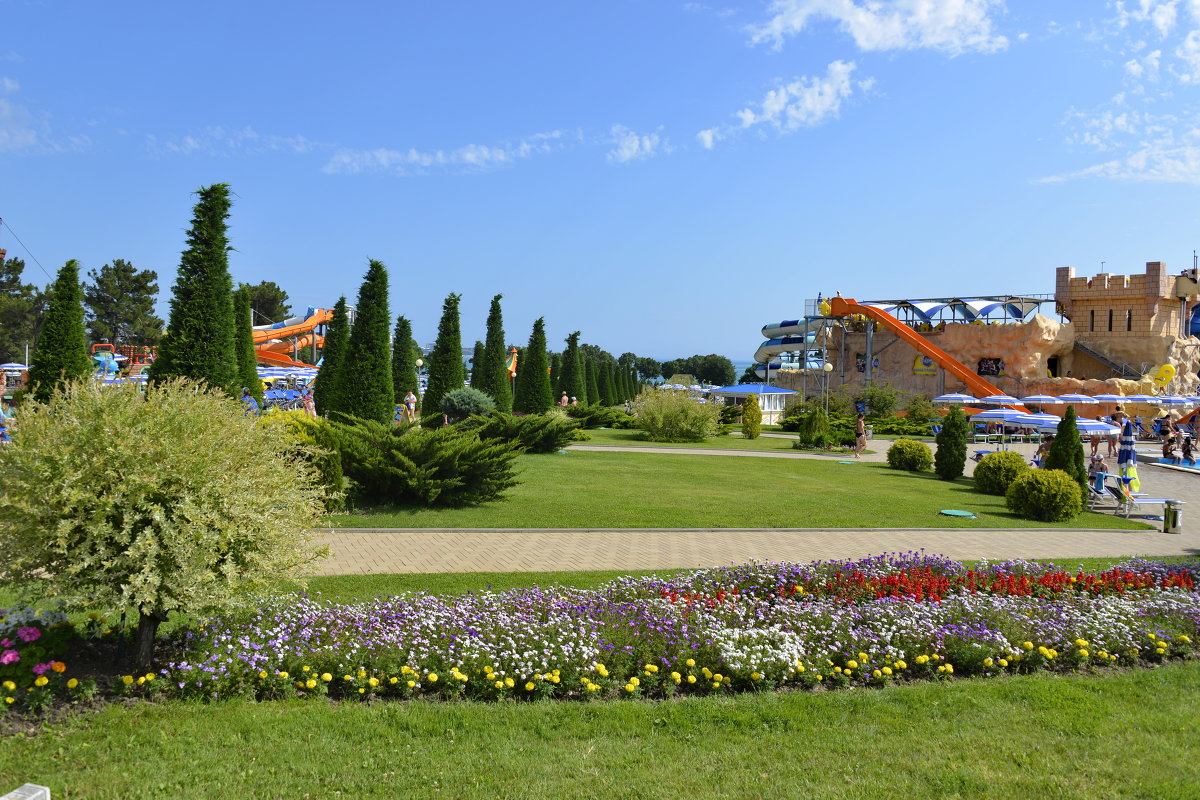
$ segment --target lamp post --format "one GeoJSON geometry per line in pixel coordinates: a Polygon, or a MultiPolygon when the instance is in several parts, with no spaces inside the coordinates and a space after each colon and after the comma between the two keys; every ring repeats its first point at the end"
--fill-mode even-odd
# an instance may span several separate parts
{"type": "Polygon", "coordinates": [[[423,373],[424,361],[418,357],[415,362],[415,366],[417,370],[418,382],[418,394],[423,398],[425,387],[421,379],[423,373]]]}
{"type": "Polygon", "coordinates": [[[825,387],[824,388],[825,402],[824,404],[826,417],[828,416],[829,384],[831,374],[834,368],[832,364],[826,361],[823,366],[825,387]]]}

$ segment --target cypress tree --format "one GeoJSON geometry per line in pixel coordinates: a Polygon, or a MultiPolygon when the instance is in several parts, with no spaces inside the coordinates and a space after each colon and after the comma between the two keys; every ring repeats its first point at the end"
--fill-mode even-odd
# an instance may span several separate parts
{"type": "Polygon", "coordinates": [[[528,345],[523,354],[524,360],[518,363],[518,389],[513,405],[514,410],[529,414],[546,412],[551,406],[551,389],[548,371],[544,318],[538,318],[534,323],[528,345]]]}
{"type": "Polygon", "coordinates": [[[198,190],[199,201],[195,206],[192,226],[187,235],[187,248],[183,251],[171,301],[168,328],[159,347],[151,373],[155,381],[177,376],[201,380],[233,394],[237,393],[237,364],[235,352],[231,278],[229,273],[227,254],[229,248],[226,225],[231,204],[228,184],[215,184],[198,190]]]}
{"type": "Polygon", "coordinates": [[[517,371],[513,379],[512,394],[514,398],[514,412],[519,410],[516,406],[516,398],[522,391],[522,384],[525,378],[525,348],[517,348],[517,371]]]}
{"type": "Polygon", "coordinates": [[[258,378],[256,354],[253,339],[251,316],[251,298],[248,285],[242,284],[233,294],[232,302],[235,320],[235,350],[237,358],[237,382],[242,386],[250,389],[251,393],[261,405],[263,401],[262,381],[258,378]]]}
{"type": "Polygon", "coordinates": [[[549,363],[551,383],[551,393],[556,403],[562,392],[561,385],[562,357],[560,353],[555,352],[549,354],[549,363]]]}
{"type": "Polygon", "coordinates": [[[411,324],[404,316],[399,316],[396,321],[392,345],[392,371],[395,403],[401,403],[409,391],[418,394],[418,381],[415,363],[418,351],[412,335],[411,324]]]}
{"type": "Polygon", "coordinates": [[[610,364],[602,362],[597,365],[596,374],[599,402],[605,406],[610,406],[615,405],[615,401],[612,389],[611,372],[610,364]]]}
{"type": "Polygon", "coordinates": [[[349,333],[344,368],[340,371],[336,410],[365,419],[391,424],[394,419],[394,389],[391,368],[391,341],[389,327],[388,271],[382,262],[372,259],[360,288],[357,303],[356,319],[349,333]]]}
{"type": "Polygon", "coordinates": [[[476,384],[477,381],[484,380],[484,374],[483,363],[486,358],[486,347],[482,341],[476,340],[473,347],[473,354],[471,359],[470,382],[471,388],[480,389],[476,384]]]}
{"type": "Polygon", "coordinates": [[[562,357],[562,374],[559,387],[559,393],[565,392],[570,397],[575,397],[581,405],[586,404],[586,378],[579,348],[580,331],[575,331],[566,338],[567,347],[564,351],[562,357]]]}
{"type": "Polygon", "coordinates": [[[1044,463],[1044,469],[1058,469],[1066,472],[1080,485],[1084,497],[1087,497],[1088,487],[1087,470],[1083,446],[1077,427],[1074,406],[1069,405],[1063,418],[1058,425],[1056,434],[1044,463]]]}
{"type": "Polygon", "coordinates": [[[427,359],[428,371],[426,392],[423,401],[423,408],[430,409],[432,414],[440,414],[441,399],[448,392],[464,387],[465,375],[462,357],[459,309],[461,296],[452,292],[446,298],[435,344],[427,359]]]}
{"type": "Polygon", "coordinates": [[[509,383],[509,378],[505,365],[508,353],[505,343],[501,305],[502,293],[493,296],[487,320],[486,341],[484,354],[481,359],[477,353],[476,365],[479,370],[479,376],[472,379],[472,385],[491,396],[495,400],[497,410],[508,411],[512,409],[512,394],[509,383]]]}
{"type": "Polygon", "coordinates": [[[935,471],[941,479],[951,481],[961,477],[964,473],[967,455],[968,422],[959,407],[955,406],[944,418],[941,430],[936,437],[937,448],[934,459],[935,471]]]}
{"type": "Polygon", "coordinates": [[[92,368],[86,345],[82,289],[79,279],[79,266],[77,261],[69,259],[59,271],[52,288],[48,307],[43,318],[42,328],[30,363],[29,380],[35,398],[40,401],[47,401],[60,381],[77,379],[88,374],[92,368]]]}
{"type": "Polygon", "coordinates": [[[749,393],[743,405],[742,416],[742,430],[743,438],[750,439],[758,438],[761,432],[762,411],[758,401],[757,393],[749,393]]]}
{"type": "Polygon", "coordinates": [[[350,328],[345,296],[339,298],[334,307],[332,319],[327,323],[322,352],[321,364],[313,386],[313,397],[317,412],[326,415],[343,407],[338,398],[340,387],[340,372],[347,352],[350,328]]]}
{"type": "MultiPolygon", "coordinates": [[[[586,404],[599,404],[601,400],[599,392],[597,377],[597,363],[591,358],[585,358],[586,390],[587,395],[586,404]]],[[[580,402],[582,404],[586,403],[581,396],[580,402]]]]}

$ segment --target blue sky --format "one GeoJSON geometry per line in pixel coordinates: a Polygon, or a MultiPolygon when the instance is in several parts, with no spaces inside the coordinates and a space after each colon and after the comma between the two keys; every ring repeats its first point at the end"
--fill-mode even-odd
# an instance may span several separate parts
{"type": "MultiPolygon", "coordinates": [[[[382,259],[392,271],[392,313],[410,316],[420,341],[432,340],[445,294],[463,293],[463,339],[481,338],[490,297],[502,291],[509,339],[524,343],[534,317],[545,315],[552,348],[573,329],[603,348],[664,358],[712,352],[748,360],[764,323],[800,315],[804,298],[836,292],[865,299],[1053,291],[1054,267],[1073,264],[1083,273],[1141,271],[1145,261],[1165,260],[1173,270],[1191,266],[1200,171],[1200,0],[1032,2],[977,0],[786,0],[732,3],[656,2],[360,3],[211,2],[203,4],[0,1],[0,215],[50,273],[71,257],[90,269],[119,257],[159,272],[165,308],[197,187],[223,181],[234,189],[231,267],[237,280],[279,282],[298,306],[329,306],[343,293],[353,302],[368,257],[382,259]]],[[[0,229],[0,246],[29,259],[8,231],[0,229]]],[[[31,262],[28,279],[48,282],[31,262]]]]}

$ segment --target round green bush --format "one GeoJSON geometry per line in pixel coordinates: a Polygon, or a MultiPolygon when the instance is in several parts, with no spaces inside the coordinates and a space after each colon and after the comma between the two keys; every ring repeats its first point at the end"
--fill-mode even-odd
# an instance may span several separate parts
{"type": "Polygon", "coordinates": [[[974,482],[976,490],[993,495],[1004,496],[1012,482],[1019,476],[1031,469],[1019,453],[1008,451],[992,453],[984,457],[974,469],[974,482]]]}
{"type": "Polygon", "coordinates": [[[495,409],[495,402],[491,397],[480,391],[471,387],[463,387],[446,393],[442,398],[440,405],[441,411],[451,420],[462,420],[474,415],[486,415],[495,409]]]}
{"type": "Polygon", "coordinates": [[[1079,515],[1083,509],[1083,498],[1081,488],[1068,473],[1060,470],[1037,470],[1031,469],[1014,479],[1006,493],[1006,507],[1026,519],[1051,522],[1067,521],[1079,515]]]}
{"type": "Polygon", "coordinates": [[[907,439],[897,439],[887,451],[887,461],[890,468],[912,471],[925,471],[931,469],[933,461],[932,454],[928,446],[921,442],[907,439]]]}

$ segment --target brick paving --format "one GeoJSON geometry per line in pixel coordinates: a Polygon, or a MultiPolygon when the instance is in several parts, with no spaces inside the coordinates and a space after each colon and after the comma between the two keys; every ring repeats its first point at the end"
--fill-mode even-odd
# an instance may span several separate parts
{"type": "MultiPolygon", "coordinates": [[[[1200,554],[1200,477],[1143,465],[1140,471],[1145,491],[1186,501],[1183,534],[1166,534],[1156,531],[1056,529],[761,529],[347,529],[320,531],[320,537],[332,554],[320,567],[320,574],[568,571],[687,568],[731,564],[755,559],[805,561],[921,549],[959,559],[1058,558],[1097,556],[1174,555],[1200,554]]],[[[679,448],[580,446],[575,449],[777,458],[822,458],[798,453],[679,448]]],[[[883,461],[887,441],[872,442],[879,452],[865,456],[866,460],[883,461]]],[[[1012,448],[1029,457],[1032,445],[1018,445],[1012,448]]]]}

